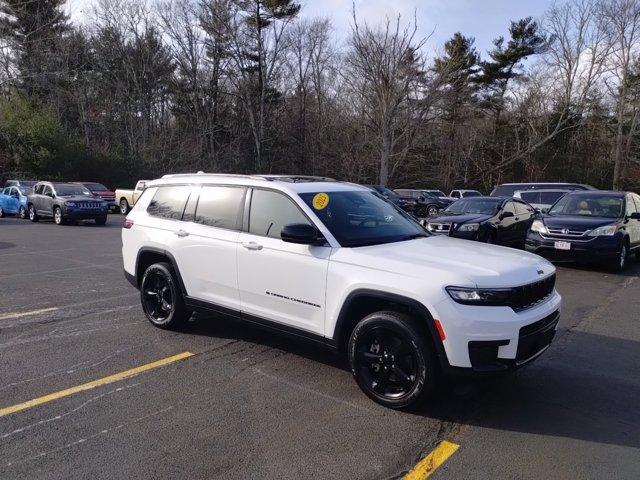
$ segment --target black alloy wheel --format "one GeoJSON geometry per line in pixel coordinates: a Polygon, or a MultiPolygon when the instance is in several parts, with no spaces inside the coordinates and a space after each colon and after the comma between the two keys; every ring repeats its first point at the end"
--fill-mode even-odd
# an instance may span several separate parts
{"type": "Polygon", "coordinates": [[[31,222],[38,222],[39,218],[33,205],[29,205],[29,218],[31,222]]]}
{"type": "Polygon", "coordinates": [[[368,316],[356,325],[349,343],[349,359],[352,373],[363,392],[380,404],[393,408],[404,408],[415,404],[433,389],[436,379],[435,360],[431,350],[427,345],[424,335],[409,316],[392,311],[378,312],[368,316]]]}
{"type": "Polygon", "coordinates": [[[145,314],[150,322],[157,327],[165,329],[175,328],[182,324],[186,319],[188,315],[184,305],[183,298],[176,281],[171,265],[167,263],[157,263],[147,268],[143,277],[140,290],[142,307],[145,314]]]}

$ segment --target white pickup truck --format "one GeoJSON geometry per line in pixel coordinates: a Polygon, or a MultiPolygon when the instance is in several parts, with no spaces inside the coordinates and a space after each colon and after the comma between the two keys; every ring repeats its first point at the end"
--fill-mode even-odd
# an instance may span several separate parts
{"type": "Polygon", "coordinates": [[[126,216],[143,192],[145,190],[148,180],[139,180],[133,190],[127,189],[116,189],[115,196],[117,200],[122,214],[126,216]]]}

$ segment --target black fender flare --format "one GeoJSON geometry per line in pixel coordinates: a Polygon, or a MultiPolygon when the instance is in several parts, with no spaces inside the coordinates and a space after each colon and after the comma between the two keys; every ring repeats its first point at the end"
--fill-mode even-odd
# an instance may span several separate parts
{"type": "Polygon", "coordinates": [[[175,257],[169,252],[167,250],[155,247],[143,247],[138,252],[135,265],[135,280],[138,286],[140,285],[142,274],[145,272],[139,272],[140,257],[146,253],[151,253],[163,256],[170,262],[175,273],[182,292],[186,296],[188,295],[175,257]]]}

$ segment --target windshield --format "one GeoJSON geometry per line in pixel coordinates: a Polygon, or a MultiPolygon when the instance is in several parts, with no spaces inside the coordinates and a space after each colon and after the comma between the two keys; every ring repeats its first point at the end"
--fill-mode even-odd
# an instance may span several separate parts
{"type": "Polygon", "coordinates": [[[67,196],[80,195],[93,196],[91,192],[86,188],[82,186],[78,185],[64,184],[57,184],[53,187],[55,187],[56,194],[59,196],[67,196]]]}
{"type": "Polygon", "coordinates": [[[498,199],[486,197],[479,199],[463,199],[455,202],[445,209],[444,213],[459,214],[483,214],[492,215],[497,212],[498,209],[502,203],[503,199],[498,199]]]}
{"type": "Polygon", "coordinates": [[[303,193],[299,196],[306,202],[342,246],[353,247],[372,245],[408,240],[416,238],[429,236],[422,227],[407,214],[375,193],[366,191],[325,192],[327,200],[324,204],[318,206],[317,197],[321,192],[303,193]]]}
{"type": "Polygon", "coordinates": [[[604,195],[582,194],[568,194],[559,200],[556,204],[552,206],[548,213],[552,215],[573,215],[594,217],[619,218],[623,216],[624,208],[624,200],[622,196],[604,195]]]}
{"type": "Polygon", "coordinates": [[[103,185],[98,183],[88,183],[83,185],[91,191],[108,191],[109,189],[103,185]]]}
{"type": "Polygon", "coordinates": [[[482,194],[480,192],[476,191],[465,191],[461,192],[462,197],[475,197],[482,196],[482,194]]]}
{"type": "Polygon", "coordinates": [[[445,197],[446,197],[446,195],[443,191],[437,190],[431,190],[429,192],[436,196],[445,197]]]}

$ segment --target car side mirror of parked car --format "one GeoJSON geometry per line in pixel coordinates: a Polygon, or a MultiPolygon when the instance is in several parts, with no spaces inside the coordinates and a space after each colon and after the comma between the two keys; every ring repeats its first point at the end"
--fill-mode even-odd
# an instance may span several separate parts
{"type": "Polygon", "coordinates": [[[513,212],[506,211],[501,214],[500,217],[502,219],[513,217],[515,216],[513,212]]]}
{"type": "Polygon", "coordinates": [[[629,219],[638,220],[640,220],[640,212],[634,212],[629,215],[628,217],[629,219]]]}
{"type": "Polygon", "coordinates": [[[297,224],[289,224],[284,226],[281,232],[281,239],[286,242],[298,244],[312,245],[316,245],[324,243],[324,239],[318,230],[313,225],[296,223],[297,224]]]}

